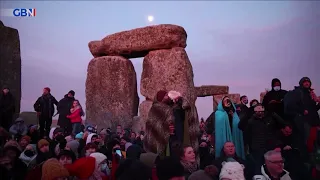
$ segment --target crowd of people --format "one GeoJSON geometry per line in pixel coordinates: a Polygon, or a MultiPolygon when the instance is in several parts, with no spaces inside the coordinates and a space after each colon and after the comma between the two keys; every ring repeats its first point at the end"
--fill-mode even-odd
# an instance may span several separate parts
{"type": "Polygon", "coordinates": [[[316,96],[311,81],[308,77],[303,77],[300,81],[298,86],[289,91],[283,90],[279,79],[273,79],[271,83],[272,88],[264,97],[262,103],[254,99],[249,102],[248,97],[244,95],[240,97],[241,104],[235,104],[228,96],[224,97],[206,121],[202,117],[199,122],[196,106],[178,92],[161,90],[157,93],[147,118],[145,131],[134,132],[130,127],[124,127],[117,125],[115,129],[87,124],[83,124],[83,118],[85,114],[79,102],[75,97],[75,92],[71,90],[58,102],[52,94],[50,88],[44,88],[42,96],[37,99],[34,105],[38,118],[38,124],[27,125],[20,116],[13,122],[15,110],[15,99],[8,88],[3,89],[0,100],[0,180],[158,180],[218,180],[320,180],[320,120],[318,112],[320,108],[320,97],[316,96]],[[58,126],[52,128],[52,118],[59,113],[58,126]]]}

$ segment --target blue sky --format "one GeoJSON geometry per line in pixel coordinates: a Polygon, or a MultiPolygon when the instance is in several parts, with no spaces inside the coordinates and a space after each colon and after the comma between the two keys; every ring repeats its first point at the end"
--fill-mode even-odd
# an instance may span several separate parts
{"type": "MultiPolygon", "coordinates": [[[[50,86],[55,96],[59,99],[70,89],[75,89],[80,100],[84,105],[85,97],[85,82],[87,66],[92,57],[88,48],[88,41],[99,40],[107,35],[117,32],[149,25],[146,19],[148,15],[153,15],[155,19],[154,24],[176,24],[184,27],[188,33],[187,50],[190,60],[193,65],[196,85],[224,84],[230,86],[231,92],[249,95],[249,99],[258,98],[261,91],[270,86],[270,82],[273,77],[279,77],[283,82],[284,88],[288,89],[296,85],[302,76],[310,76],[314,83],[315,87],[319,87],[320,79],[316,74],[317,70],[315,65],[310,66],[310,62],[319,66],[320,53],[316,50],[320,41],[318,33],[320,29],[319,14],[320,2],[284,1],[205,1],[201,2],[193,1],[167,1],[163,2],[151,1],[121,1],[117,2],[107,1],[88,2],[84,1],[42,1],[25,2],[19,1],[1,1],[0,8],[36,8],[37,14],[35,18],[1,17],[5,25],[19,30],[20,35],[22,56],[22,110],[32,110],[32,104],[36,97],[40,95],[43,87],[50,86]]],[[[200,116],[208,117],[212,110],[212,98],[198,98],[197,103],[200,116]]],[[[142,58],[132,59],[136,70],[139,83],[142,69],[142,58]]]]}

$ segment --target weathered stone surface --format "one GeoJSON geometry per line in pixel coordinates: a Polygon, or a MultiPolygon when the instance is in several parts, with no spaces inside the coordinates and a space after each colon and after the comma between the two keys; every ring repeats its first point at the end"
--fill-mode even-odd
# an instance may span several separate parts
{"type": "Polygon", "coordinates": [[[139,98],[137,92],[137,87],[136,74],[132,62],[120,56],[107,56],[103,57],[95,58],[89,62],[86,83],[86,118],[89,123],[97,125],[100,128],[115,127],[118,123],[125,127],[130,127],[132,122],[132,118],[137,115],[138,110],[139,98]]]}
{"type": "Polygon", "coordinates": [[[142,131],[144,126],[142,122],[142,118],[139,116],[135,116],[134,118],[133,116],[132,124],[132,128],[131,128],[133,132],[139,133],[138,132],[142,131]]]}
{"type": "Polygon", "coordinates": [[[240,94],[219,94],[221,95],[217,95],[213,96],[213,105],[214,109],[216,109],[218,104],[222,99],[223,97],[228,96],[233,103],[238,104],[240,103],[240,94]]]}
{"type": "Polygon", "coordinates": [[[186,43],[187,35],[184,28],[176,25],[166,24],[150,26],[134,29],[113,34],[106,37],[101,40],[101,42],[95,41],[89,43],[89,47],[90,51],[94,57],[107,56],[122,56],[128,58],[132,58],[143,57],[148,54],[149,51],[163,49],[170,49],[174,47],[181,47],[186,48],[186,43]]]}
{"type": "Polygon", "coordinates": [[[139,106],[139,115],[141,119],[141,122],[142,130],[145,131],[145,124],[147,120],[148,116],[148,114],[153,103],[152,101],[146,100],[142,102],[139,106]]]}
{"type": "Polygon", "coordinates": [[[191,102],[189,103],[194,103],[196,99],[195,88],[194,90],[193,71],[192,66],[187,55],[186,51],[182,48],[173,48],[169,50],[160,50],[152,51],[144,58],[143,65],[143,71],[141,77],[141,81],[140,90],[142,95],[150,99],[154,99],[156,93],[160,90],[166,90],[168,91],[173,90],[178,91],[186,98],[191,102]]]}
{"type": "Polygon", "coordinates": [[[202,85],[204,86],[196,87],[195,86],[195,91],[197,95],[197,97],[203,97],[216,95],[223,94],[228,94],[229,92],[229,88],[228,86],[212,85],[202,85]]]}
{"type": "Polygon", "coordinates": [[[38,123],[38,118],[36,112],[21,112],[19,116],[20,117],[24,119],[25,124],[29,125],[34,124],[32,125],[37,125],[38,123]]]}
{"type": "Polygon", "coordinates": [[[19,33],[17,29],[12,28],[4,26],[3,22],[0,20],[0,68],[1,66],[0,75],[0,85],[1,91],[4,86],[9,88],[11,92],[15,98],[16,102],[16,114],[14,118],[18,117],[20,112],[21,90],[21,65],[20,44],[19,33]]]}

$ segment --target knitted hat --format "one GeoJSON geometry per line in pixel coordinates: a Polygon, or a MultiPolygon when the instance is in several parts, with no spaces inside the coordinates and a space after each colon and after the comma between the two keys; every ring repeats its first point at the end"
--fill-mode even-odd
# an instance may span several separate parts
{"type": "Polygon", "coordinates": [[[156,99],[158,102],[161,102],[164,98],[167,93],[166,91],[162,90],[161,90],[157,92],[156,99]]]}
{"type": "Polygon", "coordinates": [[[38,141],[37,145],[39,149],[43,147],[44,146],[50,145],[49,144],[49,142],[47,140],[43,139],[42,139],[38,141]]]}
{"type": "Polygon", "coordinates": [[[94,152],[96,153],[92,153],[91,152],[90,157],[94,157],[96,161],[96,167],[98,167],[98,165],[102,162],[108,158],[103,154],[98,152],[94,152]]]}
{"type": "Polygon", "coordinates": [[[43,88],[48,91],[50,94],[51,90],[49,87],[48,87],[43,88]]]}
{"type": "Polygon", "coordinates": [[[24,136],[20,139],[20,141],[24,139],[25,140],[29,143],[30,143],[31,139],[31,137],[30,137],[26,135],[24,136]]]}
{"type": "Polygon", "coordinates": [[[77,160],[72,164],[69,165],[65,165],[65,166],[68,170],[71,176],[75,176],[80,179],[88,179],[94,172],[96,164],[96,159],[93,157],[85,157],[77,160]]]}
{"type": "Polygon", "coordinates": [[[69,172],[68,171],[57,159],[53,158],[49,159],[50,160],[45,161],[42,167],[42,179],[45,180],[54,180],[58,178],[67,177],[69,176],[69,172]]]}
{"type": "Polygon", "coordinates": [[[73,140],[74,140],[72,136],[70,135],[68,136],[66,136],[65,139],[68,143],[69,142],[73,140]]]}
{"type": "Polygon", "coordinates": [[[244,175],[244,166],[241,164],[237,162],[222,162],[222,168],[219,177],[219,179],[224,179],[222,178],[230,179],[245,180],[244,175]]]}
{"type": "Polygon", "coordinates": [[[169,91],[168,94],[169,98],[173,100],[179,98],[177,97],[181,97],[181,93],[180,93],[176,91],[169,91]]]}
{"type": "Polygon", "coordinates": [[[85,133],[81,132],[79,133],[74,137],[77,139],[82,139],[84,134],[85,133]]]}
{"type": "Polygon", "coordinates": [[[73,96],[75,96],[75,91],[71,90],[67,93],[70,94],[73,96]]]}

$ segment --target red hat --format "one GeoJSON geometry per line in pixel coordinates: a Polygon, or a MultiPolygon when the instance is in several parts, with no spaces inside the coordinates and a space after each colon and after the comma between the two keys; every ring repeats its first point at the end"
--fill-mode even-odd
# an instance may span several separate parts
{"type": "Polygon", "coordinates": [[[49,92],[52,90],[48,87],[43,88],[45,89],[49,92]]]}
{"type": "Polygon", "coordinates": [[[167,93],[166,91],[162,90],[161,90],[157,92],[156,99],[158,102],[161,102],[167,93]]]}
{"type": "Polygon", "coordinates": [[[96,161],[94,157],[84,157],[77,160],[72,164],[65,165],[65,166],[68,170],[71,176],[75,176],[80,179],[87,179],[91,176],[93,175],[95,169],[95,165],[96,161]]]}

